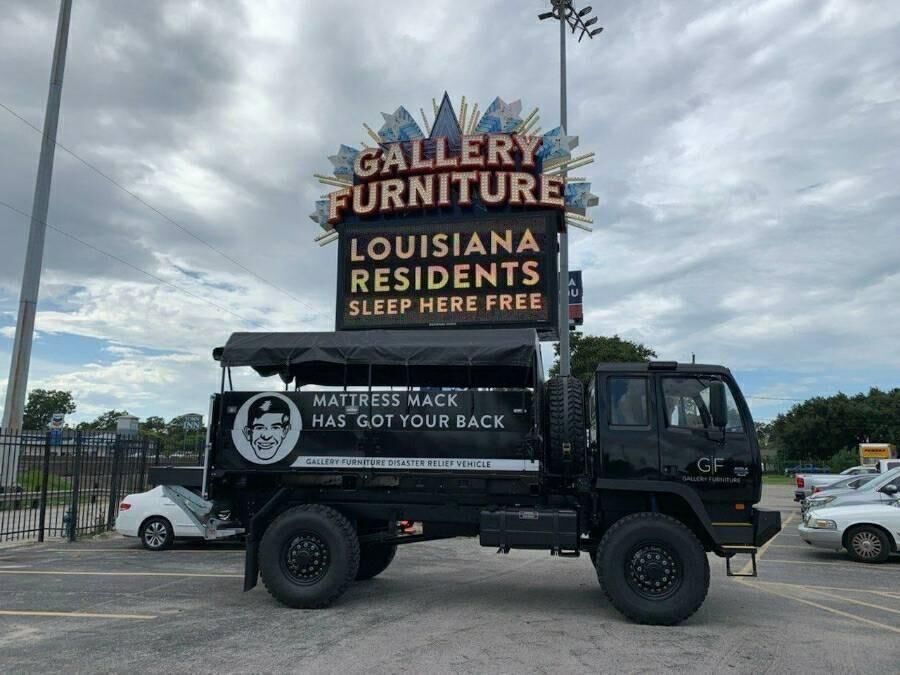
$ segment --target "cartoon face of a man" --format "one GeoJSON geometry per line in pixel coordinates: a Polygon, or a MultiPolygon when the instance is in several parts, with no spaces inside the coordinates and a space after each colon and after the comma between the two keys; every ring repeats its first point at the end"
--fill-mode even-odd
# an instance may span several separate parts
{"type": "Polygon", "coordinates": [[[262,460],[268,460],[275,456],[291,428],[290,421],[290,411],[287,405],[283,400],[273,397],[265,397],[256,401],[249,409],[247,424],[243,430],[244,436],[251,446],[257,457],[262,460]]]}

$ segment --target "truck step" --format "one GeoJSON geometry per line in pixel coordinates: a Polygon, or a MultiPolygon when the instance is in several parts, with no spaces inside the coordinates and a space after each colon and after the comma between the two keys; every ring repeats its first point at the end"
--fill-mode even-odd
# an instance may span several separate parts
{"type": "Polygon", "coordinates": [[[747,546],[735,545],[733,546],[723,546],[726,556],[726,574],[730,577],[758,577],[757,561],[756,557],[757,551],[756,547],[752,546],[747,546]],[[752,567],[752,571],[748,573],[741,573],[733,571],[731,564],[732,558],[740,554],[749,554],[751,559],[752,567]]]}

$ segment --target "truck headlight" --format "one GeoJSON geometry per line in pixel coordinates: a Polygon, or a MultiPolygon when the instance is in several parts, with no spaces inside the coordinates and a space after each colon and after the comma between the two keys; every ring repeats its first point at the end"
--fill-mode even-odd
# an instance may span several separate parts
{"type": "Polygon", "coordinates": [[[816,529],[837,529],[836,522],[832,520],[822,519],[810,519],[809,527],[816,529]]]}

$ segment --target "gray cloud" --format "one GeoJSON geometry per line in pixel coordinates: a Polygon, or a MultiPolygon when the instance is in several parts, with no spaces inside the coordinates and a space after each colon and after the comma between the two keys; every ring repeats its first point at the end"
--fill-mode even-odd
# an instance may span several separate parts
{"type": "MultiPolygon", "coordinates": [[[[677,3],[646,1],[596,6],[604,32],[595,42],[569,43],[569,128],[599,160],[582,170],[601,197],[594,234],[573,233],[573,261],[585,271],[588,331],[629,335],[655,346],[662,357],[722,361],[749,371],[805,372],[833,367],[900,374],[898,296],[900,292],[900,187],[900,10],[895,3],[838,1],[677,3]]],[[[429,2],[425,3],[204,3],[79,2],[74,9],[60,129],[61,142],[233,258],[302,298],[303,305],[263,285],[58,150],[50,221],[80,237],[269,328],[331,328],[336,252],[313,245],[312,202],[324,191],[313,179],[339,144],[364,141],[363,121],[378,127],[381,111],[426,108],[445,91],[487,105],[495,95],[540,107],[542,128],[557,126],[558,51],[556,27],[535,18],[545,2],[429,2]]],[[[41,305],[53,310],[38,320],[41,329],[168,350],[153,363],[168,374],[186,353],[197,373],[207,367],[208,348],[245,324],[50,232],[41,305]],[[107,311],[112,300],[128,307],[121,313],[107,311]]],[[[0,61],[9,65],[0,84],[0,100],[41,126],[57,3],[8,2],[0,19],[0,61]]],[[[0,199],[29,211],[40,136],[0,110],[0,199]]],[[[15,312],[27,222],[0,208],[0,312],[15,312]]],[[[128,393],[111,385],[129,360],[90,370],[59,367],[37,349],[37,379],[70,383],[73,373],[96,383],[91,405],[118,404],[128,393]]],[[[207,387],[164,376],[143,380],[173,412],[204,396],[207,387]]],[[[9,355],[0,352],[2,378],[9,355]]]]}

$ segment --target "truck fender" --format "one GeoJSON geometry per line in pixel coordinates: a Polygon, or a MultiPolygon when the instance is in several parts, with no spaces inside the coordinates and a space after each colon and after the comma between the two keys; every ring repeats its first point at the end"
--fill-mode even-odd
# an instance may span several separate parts
{"type": "Polygon", "coordinates": [[[247,528],[244,579],[244,592],[249,591],[257,585],[259,573],[258,556],[259,543],[263,532],[280,504],[285,501],[289,494],[288,488],[281,488],[251,518],[247,528]]]}
{"type": "Polygon", "coordinates": [[[600,491],[637,492],[656,494],[670,494],[678,497],[684,501],[696,518],[708,541],[712,542],[712,549],[718,556],[725,556],[725,552],[717,539],[709,517],[703,503],[695,491],[685,486],[667,481],[655,481],[651,480],[643,481],[611,479],[597,479],[594,486],[600,491]]]}

